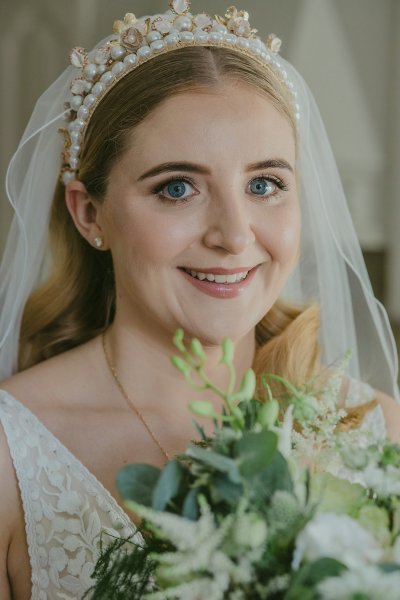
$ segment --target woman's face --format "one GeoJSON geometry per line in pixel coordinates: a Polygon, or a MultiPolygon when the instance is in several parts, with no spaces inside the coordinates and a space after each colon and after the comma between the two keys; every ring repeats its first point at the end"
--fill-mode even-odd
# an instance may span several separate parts
{"type": "Polygon", "coordinates": [[[100,220],[105,240],[112,253],[117,287],[117,314],[124,322],[172,335],[178,326],[209,345],[219,344],[226,335],[237,341],[250,332],[276,300],[296,260],[300,233],[300,214],[295,172],[295,142],[290,124],[268,101],[249,87],[242,85],[226,85],[216,91],[183,93],[167,100],[157,108],[133,131],[128,149],[111,170],[105,202],[100,206],[100,220]]]}

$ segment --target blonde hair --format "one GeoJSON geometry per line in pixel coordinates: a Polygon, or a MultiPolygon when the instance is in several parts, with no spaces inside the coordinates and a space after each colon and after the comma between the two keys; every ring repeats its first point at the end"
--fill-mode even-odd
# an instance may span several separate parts
{"type": "MultiPolygon", "coordinates": [[[[222,48],[189,47],[165,54],[145,63],[123,78],[104,98],[94,112],[86,133],[78,177],[85,185],[89,194],[101,202],[105,194],[111,167],[123,153],[136,126],[164,100],[174,95],[192,90],[210,92],[227,82],[249,86],[269,100],[289,121],[296,133],[295,121],[287,88],[270,68],[243,54],[222,48]]],[[[83,239],[74,226],[65,204],[63,186],[59,183],[55,191],[50,220],[50,240],[53,263],[53,272],[44,284],[32,293],[26,305],[21,326],[19,368],[23,369],[80,344],[96,336],[113,321],[115,310],[115,292],[112,260],[109,252],[98,252],[83,239]]],[[[254,365],[257,372],[270,371],[291,377],[292,381],[300,381],[314,372],[319,362],[317,337],[318,323],[318,311],[314,308],[303,310],[287,305],[279,299],[256,327],[257,352],[254,365]]]]}

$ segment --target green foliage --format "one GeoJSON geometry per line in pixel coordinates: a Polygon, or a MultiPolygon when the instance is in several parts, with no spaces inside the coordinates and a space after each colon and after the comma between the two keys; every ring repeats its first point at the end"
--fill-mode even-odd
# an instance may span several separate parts
{"type": "MultiPolygon", "coordinates": [[[[313,437],[321,414],[319,402],[310,389],[298,389],[278,375],[264,375],[263,380],[268,399],[265,404],[255,398],[256,378],[252,368],[245,372],[239,385],[235,387],[234,344],[228,337],[222,343],[221,365],[228,370],[229,378],[226,390],[218,388],[205,374],[206,352],[197,338],[186,344],[183,330],[177,330],[173,341],[180,354],[170,359],[195,391],[210,390],[223,402],[222,412],[218,415],[211,400],[189,400],[191,413],[212,419],[215,434],[208,438],[203,427],[193,422],[201,440],[190,444],[185,453],[168,462],[162,471],[150,465],[129,465],[118,473],[117,484],[127,506],[143,519],[145,542],[142,547],[129,540],[116,540],[103,548],[94,573],[96,584],[91,591],[96,600],[135,600],[139,598],[234,598],[238,600],[321,600],[315,588],[326,578],[339,576],[346,567],[335,559],[323,558],[310,562],[300,561],[300,568],[294,572],[292,565],[297,536],[317,511],[332,512],[353,516],[384,545],[389,545],[400,532],[400,500],[395,493],[376,500],[375,492],[326,473],[314,474],[299,467],[292,458],[295,435],[300,442],[304,429],[313,437]],[[273,398],[269,378],[283,384],[285,392],[279,399],[273,398]],[[214,594],[221,581],[221,577],[228,577],[229,586],[223,596],[214,594]],[[187,591],[192,583],[203,591],[188,596],[187,591]],[[293,416],[299,426],[293,431],[293,416]],[[216,589],[212,584],[220,578],[216,589]]],[[[363,449],[351,444],[337,445],[337,454],[349,468],[361,470],[371,461],[385,469],[400,467],[400,445],[387,443],[382,448],[378,445],[363,449]]],[[[400,565],[381,564],[382,575],[400,569],[400,565]]],[[[324,432],[334,432],[336,412],[324,432]]],[[[351,600],[367,600],[356,594],[351,600]]]]}
{"type": "Polygon", "coordinates": [[[215,452],[209,449],[205,449],[198,446],[193,445],[188,448],[186,455],[213,470],[219,471],[227,474],[232,483],[241,483],[241,479],[238,464],[232,459],[215,452]]]}
{"type": "Polygon", "coordinates": [[[380,459],[380,464],[383,466],[392,465],[400,468],[400,444],[392,443],[385,443],[380,459]]]}
{"type": "Polygon", "coordinates": [[[181,464],[177,460],[173,460],[168,462],[156,482],[152,495],[152,506],[154,509],[162,511],[166,509],[171,500],[177,496],[184,474],[184,470],[181,464]]]}
{"type": "Polygon", "coordinates": [[[199,515],[199,511],[198,498],[200,492],[200,488],[191,488],[184,498],[182,509],[182,517],[192,520],[197,520],[199,515]]]}
{"type": "Polygon", "coordinates": [[[117,475],[117,486],[123,499],[133,499],[137,502],[148,506],[152,505],[153,490],[159,478],[161,473],[160,469],[150,465],[142,464],[136,464],[132,465],[128,465],[120,470],[117,475]]]}
{"type": "Polygon", "coordinates": [[[265,430],[258,433],[245,431],[241,439],[234,444],[234,454],[240,469],[240,473],[246,478],[250,478],[265,470],[271,461],[277,449],[278,441],[277,435],[270,431],[265,430]]]}
{"type": "Polygon", "coordinates": [[[292,577],[289,590],[284,597],[284,600],[305,600],[306,598],[312,600],[317,600],[318,596],[313,589],[319,582],[328,577],[333,577],[337,576],[345,569],[344,565],[336,560],[329,558],[323,558],[316,561],[303,565],[292,577]]]}
{"type": "Polygon", "coordinates": [[[128,600],[142,600],[145,594],[154,587],[152,580],[155,564],[151,558],[151,554],[165,551],[168,547],[164,543],[148,536],[144,545],[140,546],[129,539],[119,538],[108,544],[108,534],[102,534],[102,542],[101,555],[95,567],[92,577],[97,583],[85,593],[84,599],[103,600],[128,600]],[[129,589],[129,596],[126,595],[129,589]],[[136,576],[140,572],[140,577],[136,576]]]}

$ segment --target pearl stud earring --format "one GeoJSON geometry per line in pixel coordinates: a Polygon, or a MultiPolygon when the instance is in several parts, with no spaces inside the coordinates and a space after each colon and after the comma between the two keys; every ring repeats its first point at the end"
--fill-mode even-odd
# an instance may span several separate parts
{"type": "Polygon", "coordinates": [[[99,249],[103,246],[104,242],[102,237],[98,236],[96,236],[93,241],[94,241],[94,243],[95,247],[99,249]]]}

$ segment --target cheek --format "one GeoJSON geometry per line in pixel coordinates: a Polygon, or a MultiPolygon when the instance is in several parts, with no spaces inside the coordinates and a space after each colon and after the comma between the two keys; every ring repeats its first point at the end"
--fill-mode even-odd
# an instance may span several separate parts
{"type": "Polygon", "coordinates": [[[111,225],[112,233],[111,248],[129,260],[144,265],[149,262],[153,265],[161,265],[169,262],[177,256],[194,241],[195,233],[194,228],[183,219],[172,218],[164,212],[141,210],[136,206],[136,210],[129,210],[114,217],[111,225]]]}
{"type": "Polygon", "coordinates": [[[278,206],[277,210],[264,218],[259,230],[261,243],[270,255],[272,260],[279,262],[284,266],[291,266],[298,256],[300,237],[301,224],[298,203],[287,208],[278,206]]]}

